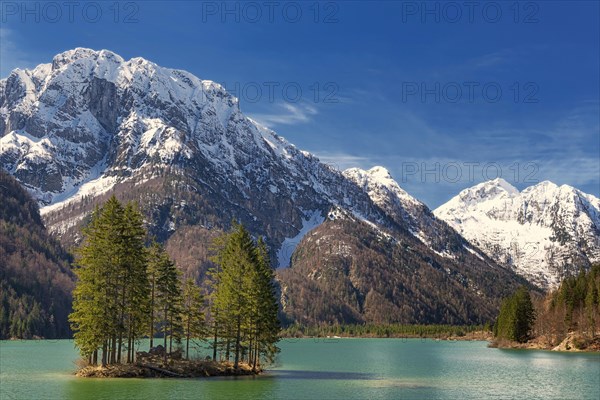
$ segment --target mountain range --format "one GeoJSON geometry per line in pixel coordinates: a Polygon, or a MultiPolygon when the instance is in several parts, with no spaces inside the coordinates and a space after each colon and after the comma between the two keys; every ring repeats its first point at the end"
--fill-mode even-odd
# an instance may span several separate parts
{"type": "Polygon", "coordinates": [[[123,200],[139,201],[150,233],[163,243],[185,274],[201,280],[210,264],[207,257],[212,239],[230,226],[232,219],[242,222],[254,235],[267,237],[273,265],[278,267],[283,312],[290,321],[317,322],[396,322],[477,323],[492,320],[502,298],[527,279],[541,286],[552,285],[570,271],[598,259],[598,199],[571,188],[557,190],[565,195],[554,201],[554,192],[537,190],[511,191],[505,182],[490,182],[468,189],[434,212],[401,188],[384,167],[338,171],[241,113],[238,100],[215,82],[202,80],[185,71],[164,68],[142,58],[126,60],[109,51],[79,48],[56,55],[51,62],[29,70],[15,70],[0,82],[0,164],[38,200],[46,227],[69,249],[80,240],[79,233],[93,207],[113,193],[123,200]],[[555,236],[542,236],[552,243],[543,270],[515,258],[506,240],[490,245],[471,228],[475,225],[494,241],[492,226],[500,221],[487,213],[509,198],[511,210],[501,216],[507,225],[522,224],[519,235],[529,235],[537,225],[545,227],[555,236]],[[478,223],[467,224],[472,212],[478,223]],[[544,200],[553,201],[553,206],[542,207],[544,200]]]}
{"type": "Polygon", "coordinates": [[[560,186],[548,181],[541,182],[520,192],[503,179],[498,178],[464,190],[434,211],[435,215],[449,224],[468,240],[500,263],[509,266],[532,282],[544,288],[557,287],[561,280],[578,272],[581,267],[589,268],[591,264],[600,261],[600,199],[567,185],[560,186]]]}

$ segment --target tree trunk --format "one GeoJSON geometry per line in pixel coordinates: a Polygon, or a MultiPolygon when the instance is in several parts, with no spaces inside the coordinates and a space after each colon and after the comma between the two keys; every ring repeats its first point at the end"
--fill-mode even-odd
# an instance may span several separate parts
{"type": "Polygon", "coordinates": [[[110,363],[112,364],[116,363],[116,353],[117,339],[117,335],[115,334],[114,333],[112,337],[111,350],[110,363]]]}
{"type": "Polygon", "coordinates": [[[121,296],[121,310],[119,330],[118,341],[117,359],[117,363],[121,363],[122,353],[122,346],[124,326],[125,314],[125,285],[123,285],[121,296]]]}
{"type": "Polygon", "coordinates": [[[102,358],[101,363],[102,367],[106,367],[107,363],[107,358],[108,344],[106,340],[103,342],[102,353],[102,358]]]}
{"type": "Polygon", "coordinates": [[[217,351],[218,331],[218,327],[217,318],[218,314],[216,311],[214,319],[214,332],[213,351],[213,361],[216,361],[217,351]]]}
{"type": "Polygon", "coordinates": [[[169,321],[170,328],[169,345],[169,353],[172,353],[172,348],[173,330],[173,315],[171,314],[169,321]]]}
{"type": "Polygon", "coordinates": [[[133,362],[134,354],[134,348],[133,350],[134,341],[133,324],[130,317],[129,325],[128,344],[127,363],[131,363],[133,362]]]}
{"type": "Polygon", "coordinates": [[[256,372],[257,362],[259,356],[258,352],[258,348],[259,344],[258,339],[256,339],[255,344],[254,354],[253,359],[253,365],[252,369],[255,373],[256,372]]]}
{"type": "Polygon", "coordinates": [[[154,328],[154,297],[155,299],[154,290],[154,276],[153,278],[151,290],[151,300],[150,331],[150,349],[153,348],[154,328]]]}
{"type": "Polygon", "coordinates": [[[250,339],[248,347],[248,365],[251,365],[252,363],[253,353],[254,347],[253,345],[254,343],[252,339],[250,339]]]}
{"type": "Polygon", "coordinates": [[[120,330],[118,340],[117,360],[117,363],[121,363],[122,342],[122,332],[120,328],[120,330]]]}
{"type": "Polygon", "coordinates": [[[190,332],[190,319],[188,315],[187,327],[186,338],[186,359],[189,360],[189,350],[190,332]]]}
{"type": "Polygon", "coordinates": [[[238,369],[239,365],[240,347],[241,326],[241,316],[239,315],[238,314],[237,323],[236,341],[235,346],[235,352],[234,369],[238,369]]]}
{"type": "Polygon", "coordinates": [[[163,332],[164,338],[163,337],[164,345],[164,362],[166,365],[167,359],[167,334],[168,322],[167,324],[168,319],[168,317],[167,319],[168,314],[166,306],[165,305],[164,313],[165,317],[164,324],[164,334],[163,332]]]}
{"type": "Polygon", "coordinates": [[[230,339],[228,336],[226,344],[226,360],[229,361],[230,357],[230,339]]]}

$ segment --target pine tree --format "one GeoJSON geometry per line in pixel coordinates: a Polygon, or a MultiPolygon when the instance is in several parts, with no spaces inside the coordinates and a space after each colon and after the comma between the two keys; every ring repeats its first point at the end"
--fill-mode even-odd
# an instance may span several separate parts
{"type": "Polygon", "coordinates": [[[165,350],[164,359],[166,363],[167,351],[172,353],[172,343],[174,339],[178,344],[181,340],[182,335],[181,312],[181,304],[182,298],[180,276],[180,272],[175,265],[170,259],[164,248],[160,247],[158,254],[158,259],[153,261],[156,262],[156,277],[155,300],[158,311],[157,319],[162,326],[163,338],[163,343],[165,350]]]}
{"type": "Polygon", "coordinates": [[[523,285],[513,295],[503,301],[498,319],[494,328],[494,333],[496,337],[502,338],[523,343],[527,341],[530,337],[530,333],[535,319],[535,315],[529,292],[523,285]]]}
{"type": "Polygon", "coordinates": [[[129,203],[124,209],[124,218],[125,226],[123,240],[124,281],[123,298],[125,302],[124,307],[125,312],[122,321],[127,330],[127,362],[134,362],[134,345],[137,339],[145,333],[144,329],[148,322],[150,308],[148,275],[147,271],[148,253],[145,244],[146,232],[143,225],[143,218],[135,203],[129,203]]]}
{"type": "Polygon", "coordinates": [[[149,320],[148,333],[150,340],[150,349],[154,348],[155,325],[156,321],[157,303],[156,299],[157,289],[158,266],[161,259],[161,247],[157,242],[153,242],[148,249],[148,260],[147,271],[149,287],[149,320]]]}
{"type": "Polygon", "coordinates": [[[204,305],[204,298],[200,289],[195,283],[193,279],[187,279],[184,284],[183,291],[182,314],[182,321],[186,343],[186,358],[189,359],[189,349],[190,339],[197,338],[203,339],[206,334],[206,328],[205,319],[203,311],[204,305]]]}
{"type": "Polygon", "coordinates": [[[78,268],[75,272],[79,278],[74,293],[73,313],[69,316],[75,335],[75,341],[82,354],[94,364],[97,360],[97,351],[102,348],[102,365],[120,362],[123,348],[123,339],[127,340],[127,362],[133,361],[134,353],[134,343],[143,333],[143,327],[147,318],[148,298],[148,288],[146,267],[147,259],[144,245],[145,231],[140,213],[135,205],[131,203],[124,208],[113,195],[101,208],[96,208],[92,214],[90,222],[84,231],[84,239],[78,250],[78,268]]]}
{"type": "Polygon", "coordinates": [[[225,359],[229,360],[230,352],[234,353],[234,368],[238,368],[241,361],[245,358],[255,369],[261,355],[270,360],[278,350],[275,344],[278,340],[279,326],[277,315],[278,308],[274,288],[274,273],[270,266],[268,254],[262,238],[256,245],[248,232],[243,226],[234,223],[232,232],[218,240],[217,253],[213,260],[218,266],[211,271],[211,285],[213,291],[211,295],[211,310],[213,326],[213,355],[215,359],[218,349],[225,352],[225,359]]]}
{"type": "Polygon", "coordinates": [[[278,318],[278,304],[276,294],[276,289],[274,284],[275,278],[274,270],[271,268],[270,261],[266,245],[263,239],[259,238],[256,248],[256,256],[257,262],[254,276],[256,280],[253,284],[257,307],[254,344],[250,361],[255,370],[262,354],[268,361],[272,361],[275,355],[280,350],[274,345],[278,340],[278,336],[280,332],[280,326],[278,318]]]}
{"type": "Polygon", "coordinates": [[[97,207],[92,214],[90,222],[84,230],[84,239],[77,252],[79,257],[75,271],[78,281],[73,293],[73,311],[69,317],[74,333],[75,343],[84,357],[93,357],[92,362],[96,362],[98,349],[102,347],[104,352],[101,363],[106,364],[107,339],[106,334],[111,330],[111,309],[108,303],[106,288],[109,282],[108,274],[110,257],[104,250],[102,218],[103,210],[97,207]]]}

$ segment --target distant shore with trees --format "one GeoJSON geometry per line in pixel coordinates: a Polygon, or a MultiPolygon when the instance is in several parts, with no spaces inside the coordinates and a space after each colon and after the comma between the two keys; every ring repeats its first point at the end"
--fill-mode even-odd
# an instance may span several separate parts
{"type": "Polygon", "coordinates": [[[494,339],[491,343],[491,347],[529,349],[542,349],[558,351],[600,351],[600,264],[595,264],[588,271],[583,270],[576,276],[565,278],[557,289],[540,298],[532,299],[526,288],[522,287],[512,296],[504,300],[501,307],[498,319],[494,327],[494,339]]]}

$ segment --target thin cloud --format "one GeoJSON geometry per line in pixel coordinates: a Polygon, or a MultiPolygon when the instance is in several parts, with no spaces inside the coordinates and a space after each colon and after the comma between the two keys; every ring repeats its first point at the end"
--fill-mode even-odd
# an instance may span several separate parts
{"type": "Polygon", "coordinates": [[[475,68],[486,68],[495,66],[506,63],[515,57],[515,51],[512,49],[504,49],[499,51],[483,55],[470,60],[468,64],[472,65],[475,68]]]}
{"type": "Polygon", "coordinates": [[[337,152],[318,151],[314,152],[310,152],[316,155],[320,161],[331,166],[340,171],[350,168],[356,167],[365,169],[373,166],[374,165],[369,157],[352,155],[347,153],[337,152]]]}
{"type": "Polygon", "coordinates": [[[293,104],[287,103],[278,105],[277,107],[280,111],[276,113],[260,114],[253,114],[249,116],[264,126],[271,127],[279,125],[292,125],[300,123],[306,123],[312,121],[312,117],[318,113],[317,109],[313,106],[302,104],[293,104]]]}

